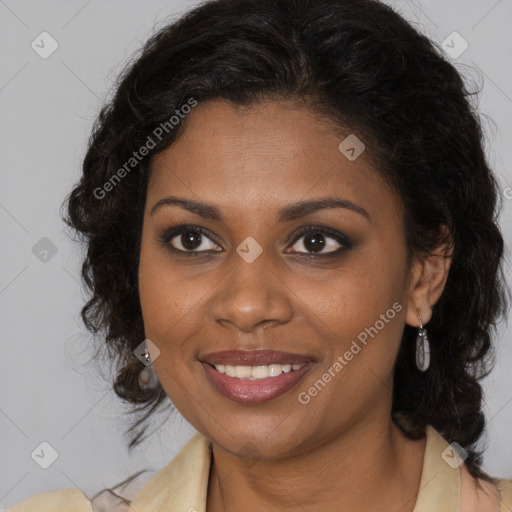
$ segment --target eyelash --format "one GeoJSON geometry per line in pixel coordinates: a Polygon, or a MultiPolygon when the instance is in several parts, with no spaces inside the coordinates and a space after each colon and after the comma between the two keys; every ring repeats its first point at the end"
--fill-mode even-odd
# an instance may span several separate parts
{"type": "MultiPolygon", "coordinates": [[[[295,234],[290,245],[294,245],[301,238],[309,234],[318,234],[327,235],[332,238],[342,246],[337,249],[327,253],[310,253],[296,252],[295,255],[308,258],[325,258],[338,256],[341,253],[353,247],[352,241],[345,235],[329,228],[315,225],[302,228],[295,234]]],[[[179,225],[168,228],[157,236],[157,241],[170,250],[181,255],[188,257],[198,257],[211,254],[211,251],[186,251],[173,247],[170,243],[172,239],[179,235],[189,232],[198,233],[206,237],[218,245],[220,244],[210,232],[200,226],[188,225],[179,225]]],[[[216,253],[222,251],[212,251],[216,253]]]]}

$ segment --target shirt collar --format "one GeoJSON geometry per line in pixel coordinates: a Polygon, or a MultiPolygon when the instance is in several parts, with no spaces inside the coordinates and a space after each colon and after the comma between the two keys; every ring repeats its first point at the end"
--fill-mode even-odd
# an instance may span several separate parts
{"type": "MultiPolygon", "coordinates": [[[[152,477],[133,499],[129,512],[205,512],[211,456],[211,445],[205,437],[197,432],[189,441],[181,451],[171,462],[152,477]]],[[[440,434],[431,426],[426,427],[426,444],[419,492],[413,512],[458,512],[460,508],[460,477],[457,461],[457,454],[440,434]]]]}
{"type": "Polygon", "coordinates": [[[426,428],[426,444],[419,492],[413,512],[460,512],[460,457],[448,442],[429,424],[426,428]]]}
{"type": "Polygon", "coordinates": [[[211,454],[209,441],[198,432],[188,442],[175,458],[166,466],[153,476],[149,480],[132,501],[129,512],[205,512],[211,454]]]}

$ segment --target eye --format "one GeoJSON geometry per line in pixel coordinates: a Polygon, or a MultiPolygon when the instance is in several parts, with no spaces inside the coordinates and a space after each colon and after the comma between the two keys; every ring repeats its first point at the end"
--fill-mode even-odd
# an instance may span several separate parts
{"type": "MultiPolygon", "coordinates": [[[[352,242],[343,234],[325,227],[310,226],[301,230],[295,237],[291,252],[312,257],[318,257],[334,255],[352,247],[352,242]]],[[[213,236],[206,230],[200,226],[180,225],[168,229],[158,236],[158,241],[171,250],[186,256],[198,256],[204,253],[221,252],[222,248],[213,240],[213,236]]]]}
{"type": "Polygon", "coordinates": [[[300,231],[295,240],[294,246],[295,248],[293,252],[305,254],[311,256],[319,255],[320,256],[326,255],[327,256],[340,252],[351,247],[351,242],[346,236],[333,230],[323,227],[310,226],[300,231]]]}
{"type": "Polygon", "coordinates": [[[169,229],[159,236],[159,241],[171,249],[175,251],[190,255],[194,253],[201,253],[209,251],[213,251],[218,252],[222,250],[219,245],[214,242],[208,235],[207,231],[198,226],[188,226],[187,225],[174,227],[169,229]]]}

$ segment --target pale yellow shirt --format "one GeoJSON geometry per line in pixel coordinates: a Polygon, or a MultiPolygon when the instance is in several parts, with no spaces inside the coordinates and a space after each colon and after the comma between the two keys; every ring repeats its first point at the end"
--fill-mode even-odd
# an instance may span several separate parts
{"type": "MultiPolygon", "coordinates": [[[[475,486],[476,482],[469,474],[464,465],[451,467],[442,455],[447,448],[450,456],[449,444],[434,428],[428,426],[426,430],[426,445],[420,487],[414,512],[512,512],[512,480],[495,479],[496,486],[482,482],[483,488],[475,486]]],[[[113,511],[146,512],[205,512],[211,454],[210,442],[200,434],[196,434],[170,463],[151,477],[135,496],[130,507],[125,505],[108,509],[113,511]]],[[[48,492],[37,494],[11,508],[6,512],[96,512],[88,498],[79,489],[68,489],[60,491],[48,492]]]]}

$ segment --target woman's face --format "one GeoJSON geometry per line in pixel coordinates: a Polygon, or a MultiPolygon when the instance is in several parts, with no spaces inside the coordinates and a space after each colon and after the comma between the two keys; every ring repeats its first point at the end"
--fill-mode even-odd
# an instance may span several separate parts
{"type": "Polygon", "coordinates": [[[391,407],[392,369],[399,346],[410,298],[411,271],[407,267],[402,204],[373,167],[368,158],[369,146],[355,161],[350,138],[340,150],[339,145],[350,134],[339,135],[330,124],[298,105],[269,101],[245,110],[217,100],[200,104],[188,115],[186,129],[176,143],[155,158],[147,192],[139,273],[140,295],[146,337],[161,350],[153,364],[162,385],[175,406],[193,426],[220,447],[242,456],[255,449],[260,457],[275,458],[305,451],[351,429],[389,421],[391,407]],[[203,205],[200,209],[185,208],[186,201],[203,205]],[[161,201],[171,195],[184,203],[161,201]],[[311,234],[300,234],[306,227],[313,227],[311,234]],[[187,226],[170,233],[170,227],[187,226]],[[303,365],[295,371],[289,364],[303,365]]]}

